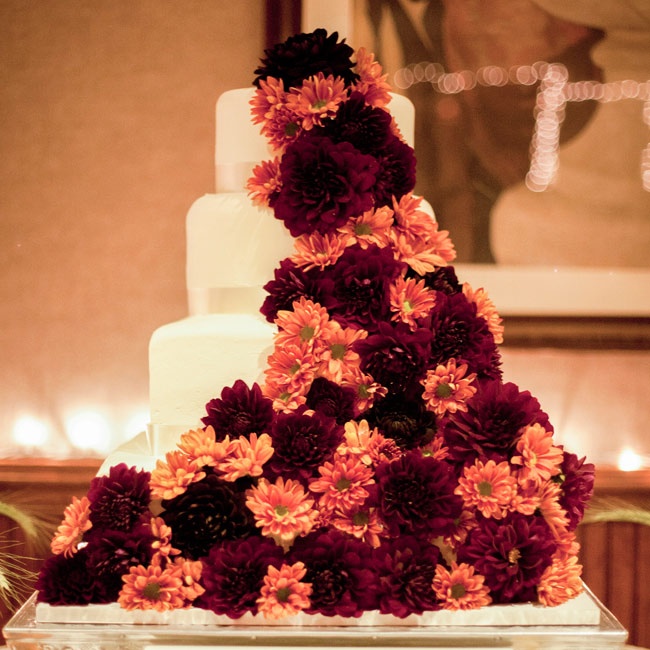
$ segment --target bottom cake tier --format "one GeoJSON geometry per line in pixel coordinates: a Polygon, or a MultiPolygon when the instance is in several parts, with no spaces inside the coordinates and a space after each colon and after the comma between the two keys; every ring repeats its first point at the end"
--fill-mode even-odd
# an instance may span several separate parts
{"type": "Polygon", "coordinates": [[[169,618],[150,616],[145,611],[129,617],[127,612],[117,612],[110,606],[103,610],[92,607],[60,608],[37,605],[35,594],[26,602],[3,629],[9,650],[142,650],[164,645],[169,650],[199,646],[216,648],[291,647],[295,649],[310,647],[427,648],[474,648],[569,649],[622,648],[628,634],[611,613],[585,587],[585,593],[564,606],[551,608],[529,605],[494,606],[470,612],[433,612],[428,616],[405,619],[388,619],[374,615],[351,620],[302,617],[291,623],[285,621],[271,625],[249,619],[233,620],[191,610],[176,612],[181,617],[169,618]]]}

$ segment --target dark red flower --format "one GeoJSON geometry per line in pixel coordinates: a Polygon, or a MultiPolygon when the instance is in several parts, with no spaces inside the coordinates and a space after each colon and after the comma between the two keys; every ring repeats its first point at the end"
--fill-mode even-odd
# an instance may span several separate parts
{"type": "Polygon", "coordinates": [[[350,60],[355,51],[343,40],[339,43],[337,31],[329,35],[325,29],[320,28],[311,33],[303,33],[290,37],[286,41],[266,50],[260,66],[255,70],[256,78],[253,83],[259,87],[259,81],[271,77],[283,80],[285,89],[301,85],[304,80],[320,72],[326,75],[342,77],[348,86],[359,78],[352,70],[354,63],[350,60]]]}
{"type": "Polygon", "coordinates": [[[320,530],[305,537],[298,537],[290,551],[291,562],[302,561],[307,569],[304,581],[312,584],[311,607],[306,611],[313,614],[318,613],[329,616],[359,617],[364,610],[372,609],[376,603],[376,585],[371,566],[371,548],[364,543],[354,538],[335,531],[320,530]]]}
{"type": "Polygon", "coordinates": [[[282,220],[294,238],[306,233],[318,232],[322,234],[334,231],[347,222],[350,217],[361,215],[373,206],[373,190],[376,178],[377,162],[372,156],[362,154],[349,143],[335,143],[330,139],[307,132],[288,147],[283,155],[280,166],[282,186],[274,206],[275,216],[282,220]]]}
{"type": "Polygon", "coordinates": [[[91,530],[87,549],[88,564],[98,579],[103,582],[108,600],[116,600],[123,585],[121,577],[128,574],[130,567],[141,565],[148,566],[153,555],[152,545],[154,538],[148,525],[142,524],[130,532],[104,530],[100,531],[91,530]]]}
{"type": "Polygon", "coordinates": [[[356,391],[349,387],[342,386],[323,377],[317,377],[312,383],[306,398],[306,406],[310,409],[317,411],[329,417],[334,418],[339,425],[343,425],[348,421],[353,419],[356,396],[356,391]]]}
{"type": "Polygon", "coordinates": [[[376,173],[376,182],[373,192],[376,206],[392,205],[393,197],[399,200],[414,189],[416,178],[416,159],[412,148],[396,136],[392,136],[382,150],[374,154],[379,167],[376,173]]]}
{"type": "Polygon", "coordinates": [[[106,603],[112,600],[112,595],[107,594],[106,587],[103,581],[97,577],[88,561],[88,555],[86,550],[82,548],[74,555],[67,557],[62,554],[49,556],[44,562],[35,585],[37,592],[37,601],[54,605],[86,605],[92,603],[106,603]]]}
{"type": "Polygon", "coordinates": [[[148,516],[151,498],[149,487],[150,472],[137,470],[134,466],[129,468],[124,462],[110,468],[108,475],[95,477],[91,482],[87,496],[90,502],[90,518],[93,532],[105,529],[123,531],[130,531],[144,516],[148,516]]]}
{"type": "Polygon", "coordinates": [[[441,423],[441,429],[451,459],[459,463],[471,463],[477,457],[491,458],[498,462],[510,456],[522,427],[537,423],[548,430],[552,430],[547,414],[541,410],[538,400],[528,391],[520,392],[516,384],[496,381],[482,381],[477,384],[478,389],[475,395],[466,402],[467,412],[458,411],[441,423]]]}
{"type": "Polygon", "coordinates": [[[570,521],[569,529],[574,530],[583,518],[586,506],[593,494],[595,475],[595,466],[591,463],[586,463],[584,457],[580,459],[575,454],[564,451],[564,455],[560,474],[558,478],[561,482],[562,492],[559,503],[566,511],[570,521]]]}
{"type": "Polygon", "coordinates": [[[457,277],[454,267],[450,265],[443,267],[438,267],[432,272],[428,273],[424,276],[425,284],[428,288],[447,294],[451,294],[462,293],[462,286],[457,277]]]}
{"type": "Polygon", "coordinates": [[[430,539],[450,533],[454,528],[454,520],[460,516],[462,509],[462,499],[453,493],[457,484],[455,475],[450,465],[429,456],[425,458],[419,450],[408,452],[401,457],[390,462],[381,463],[376,467],[377,494],[378,506],[383,520],[387,524],[392,535],[420,533],[428,535],[430,539]]]}
{"type": "Polygon", "coordinates": [[[432,440],[436,432],[436,422],[434,414],[426,409],[423,401],[419,397],[413,398],[401,393],[393,392],[374,403],[373,407],[361,415],[359,419],[366,419],[372,427],[376,427],[387,438],[393,439],[401,449],[411,449],[425,445],[432,440]]]}
{"type": "Polygon", "coordinates": [[[293,303],[303,297],[319,304],[324,304],[324,296],[330,294],[332,282],[314,270],[306,271],[296,266],[294,262],[287,258],[281,262],[279,267],[274,272],[274,279],[264,285],[264,289],[269,294],[265,299],[260,310],[268,322],[274,322],[279,310],[291,310],[293,303]]]}
{"type": "Polygon", "coordinates": [[[202,418],[202,422],[206,427],[210,425],[214,428],[217,441],[222,441],[227,434],[234,438],[241,436],[248,436],[252,433],[260,434],[265,432],[270,428],[274,415],[272,400],[264,397],[258,384],[254,383],[250,389],[244,381],[238,379],[232,386],[223,388],[220,398],[212,399],[206,406],[207,416],[202,418]]]}
{"type": "Polygon", "coordinates": [[[528,602],[537,600],[536,587],[543,572],[550,565],[552,556],[556,548],[552,533],[542,518],[515,513],[508,514],[503,520],[488,519],[478,516],[479,525],[471,530],[466,543],[458,548],[458,561],[472,564],[478,573],[484,576],[494,603],[528,602]]]}
{"type": "Polygon", "coordinates": [[[375,552],[374,568],[377,572],[379,588],[379,610],[385,614],[390,614],[403,618],[411,614],[419,614],[439,608],[432,584],[440,557],[439,549],[427,541],[407,535],[391,540],[385,540],[375,552]]]}
{"type": "Polygon", "coordinates": [[[476,306],[470,303],[462,293],[448,295],[438,293],[436,303],[430,318],[430,326],[432,333],[430,367],[434,369],[437,365],[446,363],[453,358],[458,364],[467,363],[470,372],[475,372],[481,377],[496,379],[501,378],[500,357],[497,346],[485,319],[476,315],[476,306]]]}
{"type": "Polygon", "coordinates": [[[163,511],[160,515],[168,526],[172,527],[173,543],[174,547],[182,551],[186,558],[195,559],[205,556],[214,545],[225,540],[244,538],[255,532],[253,513],[245,506],[245,496],[243,490],[238,489],[237,483],[229,483],[209,473],[203,480],[189,485],[186,491],[173,499],[162,501],[163,511]]]}
{"type": "Polygon", "coordinates": [[[332,318],[344,326],[364,329],[370,332],[376,331],[380,322],[390,320],[390,286],[404,266],[395,260],[390,249],[371,245],[366,250],[356,245],[347,248],[336,264],[325,269],[321,277],[331,282],[330,293],[324,297],[324,304],[332,318]]]}
{"type": "Polygon", "coordinates": [[[312,415],[306,415],[302,409],[295,412],[278,414],[270,431],[274,453],[270,460],[265,466],[265,475],[304,480],[315,474],[317,467],[328,459],[341,442],[344,430],[342,426],[338,425],[335,419],[317,412],[312,415]]]}
{"type": "Polygon", "coordinates": [[[283,550],[270,539],[251,535],[248,539],[226,541],[213,547],[207,557],[201,559],[203,568],[201,580],[206,592],[193,604],[201,608],[210,610],[219,615],[225,614],[231,618],[237,618],[248,612],[257,613],[257,600],[269,566],[280,567],[283,560],[283,550]]]}
{"type": "Polygon", "coordinates": [[[404,392],[416,385],[425,375],[430,354],[431,334],[429,330],[421,328],[414,331],[404,324],[395,325],[387,322],[379,322],[377,332],[356,343],[353,349],[361,356],[361,367],[364,372],[368,373],[378,382],[393,392],[404,392]]]}
{"type": "Polygon", "coordinates": [[[393,136],[391,128],[392,122],[392,116],[388,111],[377,107],[368,106],[363,95],[359,93],[352,93],[349,100],[340,105],[333,119],[327,121],[322,127],[323,133],[329,137],[335,142],[347,141],[362,153],[374,155],[382,150],[393,136]]]}

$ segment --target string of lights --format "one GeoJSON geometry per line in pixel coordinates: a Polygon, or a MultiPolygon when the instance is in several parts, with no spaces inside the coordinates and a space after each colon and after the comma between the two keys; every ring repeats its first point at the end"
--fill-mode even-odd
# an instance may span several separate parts
{"type": "MultiPolygon", "coordinates": [[[[531,162],[525,181],[526,185],[531,191],[540,192],[546,190],[555,180],[559,164],[558,157],[561,127],[565,116],[565,106],[569,102],[596,101],[600,103],[614,102],[629,99],[643,101],[640,117],[650,128],[650,81],[641,82],[630,79],[603,83],[593,80],[569,81],[567,67],[558,63],[538,62],[531,65],[514,66],[508,69],[497,66],[484,66],[475,71],[446,72],[440,63],[423,62],[408,65],[395,72],[393,83],[397,88],[405,90],[418,83],[429,83],[437,92],[447,95],[458,94],[478,87],[502,87],[508,85],[532,86],[539,83],[534,111],[535,125],[531,143],[531,162]]],[[[643,148],[640,172],[642,187],[650,192],[650,142],[643,148]]]]}

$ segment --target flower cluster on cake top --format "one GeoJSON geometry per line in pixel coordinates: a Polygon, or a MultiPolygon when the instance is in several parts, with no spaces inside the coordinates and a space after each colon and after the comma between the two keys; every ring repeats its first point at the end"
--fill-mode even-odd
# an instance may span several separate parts
{"type": "Polygon", "coordinates": [[[416,159],[391,116],[389,85],[374,57],[321,30],[291,38],[268,51],[256,73],[252,116],[274,149],[274,157],[257,165],[248,186],[253,201],[271,209],[295,237],[295,255],[282,261],[267,285],[262,314],[278,328],[262,385],[238,381],[208,403],[200,426],[183,434],[176,448],[149,473],[121,464],[93,480],[87,495],[69,505],[38,581],[39,601],[57,605],[119,602],[124,608],[165,610],[194,606],[236,619],[249,612],[275,619],[299,613],[357,617],[370,610],[401,617],[439,609],[468,609],[503,603],[534,602],[553,607],[582,591],[575,532],[593,489],[594,467],[554,442],[553,426],[533,395],[502,379],[499,349],[504,327],[486,292],[460,282],[453,268],[454,246],[414,192],[416,159]]]}

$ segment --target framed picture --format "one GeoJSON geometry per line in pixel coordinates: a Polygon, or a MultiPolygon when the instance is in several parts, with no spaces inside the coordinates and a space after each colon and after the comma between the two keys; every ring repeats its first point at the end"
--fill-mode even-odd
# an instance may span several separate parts
{"type": "Polygon", "coordinates": [[[303,32],[319,27],[338,32],[355,48],[362,46],[375,53],[395,91],[409,96],[416,108],[415,147],[418,164],[416,191],[430,202],[442,229],[449,230],[458,254],[455,265],[470,284],[485,287],[507,322],[508,345],[550,345],[568,347],[650,349],[650,139],[642,108],[650,99],[650,60],[630,42],[614,42],[607,28],[610,23],[635,25],[637,11],[650,11],[642,2],[604,3],[598,14],[554,0],[498,0],[488,3],[453,0],[305,0],[299,3],[279,3],[273,20],[296,23],[298,11],[303,32]],[[626,46],[626,56],[615,53],[626,46]]]}

